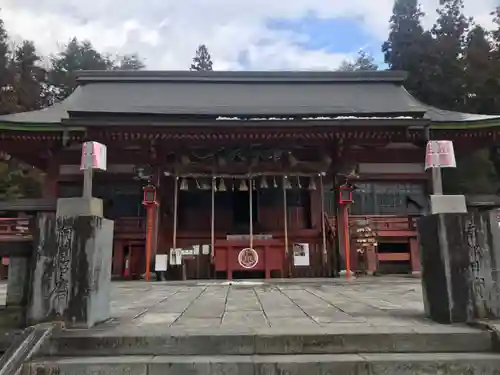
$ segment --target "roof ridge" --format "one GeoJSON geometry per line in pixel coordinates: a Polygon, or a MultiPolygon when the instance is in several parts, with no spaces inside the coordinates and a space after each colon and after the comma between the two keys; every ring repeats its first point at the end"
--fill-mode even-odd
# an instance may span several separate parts
{"type": "Polygon", "coordinates": [[[186,82],[215,83],[219,82],[228,83],[316,83],[352,82],[363,83],[369,82],[380,83],[397,83],[402,84],[407,77],[407,73],[403,71],[365,71],[349,72],[327,71],[208,71],[204,72],[196,71],[156,71],[140,70],[138,71],[80,71],[76,73],[77,81],[81,84],[96,82],[186,82]]]}

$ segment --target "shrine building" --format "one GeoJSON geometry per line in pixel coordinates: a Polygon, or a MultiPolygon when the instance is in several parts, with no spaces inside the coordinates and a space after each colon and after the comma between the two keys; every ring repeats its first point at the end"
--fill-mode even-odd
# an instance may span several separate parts
{"type": "Polygon", "coordinates": [[[118,278],[136,278],[145,272],[147,232],[151,234],[150,257],[166,253],[169,262],[166,274],[169,279],[326,277],[335,276],[346,267],[354,271],[419,273],[420,267],[415,219],[427,212],[430,176],[424,171],[425,144],[428,139],[453,141],[457,158],[494,142],[498,134],[499,117],[458,113],[436,109],[417,100],[404,89],[405,73],[396,71],[356,72],[218,72],[159,71],[81,71],[77,77],[78,87],[67,99],[43,110],[0,116],[0,151],[39,169],[46,174],[42,197],[48,200],[82,195],[82,173],[80,169],[82,142],[94,141],[107,145],[107,171],[94,173],[93,195],[104,200],[104,216],[115,221],[112,274],[118,278]],[[356,232],[361,227],[372,232],[373,244],[360,249],[356,232]],[[144,206],[144,187],[157,205],[144,206]]]}

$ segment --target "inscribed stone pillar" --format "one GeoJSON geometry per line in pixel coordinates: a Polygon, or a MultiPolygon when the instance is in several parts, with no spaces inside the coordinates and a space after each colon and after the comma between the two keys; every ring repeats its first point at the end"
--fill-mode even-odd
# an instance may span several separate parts
{"type": "Polygon", "coordinates": [[[57,214],[38,220],[37,235],[35,239],[36,257],[28,314],[28,318],[31,323],[53,320],[63,320],[67,326],[87,328],[110,318],[110,298],[113,236],[113,221],[103,218],[97,202],[89,203],[80,198],[70,198],[59,200],[57,214]],[[79,212],[86,213],[81,216],[79,212]]]}
{"type": "Polygon", "coordinates": [[[497,263],[500,258],[500,229],[495,214],[489,212],[463,214],[457,213],[429,215],[421,218],[417,224],[419,236],[422,267],[422,280],[425,310],[427,315],[433,320],[443,323],[465,322],[477,319],[494,318],[500,318],[500,285],[498,279],[497,263]]]}

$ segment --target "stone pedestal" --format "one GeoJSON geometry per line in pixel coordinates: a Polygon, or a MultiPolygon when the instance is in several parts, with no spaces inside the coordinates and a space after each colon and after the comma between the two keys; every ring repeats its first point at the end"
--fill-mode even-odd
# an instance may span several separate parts
{"type": "Polygon", "coordinates": [[[16,327],[24,328],[26,324],[26,308],[29,298],[30,276],[29,268],[30,266],[30,257],[10,257],[9,262],[9,275],[7,285],[6,307],[2,315],[0,322],[0,327],[7,327],[11,328],[16,327]]]}
{"type": "Polygon", "coordinates": [[[8,268],[8,275],[6,303],[6,307],[24,307],[26,304],[28,299],[29,281],[29,267],[30,259],[27,257],[10,257],[8,268]]]}
{"type": "Polygon", "coordinates": [[[52,320],[63,320],[67,326],[86,328],[110,318],[110,304],[111,272],[113,237],[113,221],[94,215],[69,215],[72,211],[68,208],[64,208],[65,215],[47,216],[42,220],[38,220],[37,231],[38,236],[35,238],[36,262],[34,269],[32,287],[28,312],[28,318],[31,324],[52,320]]]}
{"type": "Polygon", "coordinates": [[[500,288],[497,262],[500,258],[500,229],[495,214],[490,212],[463,214],[459,213],[437,214],[423,217],[417,222],[420,244],[420,251],[422,267],[421,273],[426,314],[433,320],[443,323],[465,322],[477,319],[494,318],[500,318],[500,288]]]}

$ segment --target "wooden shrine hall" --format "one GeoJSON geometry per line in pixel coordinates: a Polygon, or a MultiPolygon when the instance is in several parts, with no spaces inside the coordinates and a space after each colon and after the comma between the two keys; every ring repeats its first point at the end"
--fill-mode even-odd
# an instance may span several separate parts
{"type": "Polygon", "coordinates": [[[205,278],[331,277],[348,268],[357,272],[419,272],[418,247],[414,221],[426,211],[429,179],[423,167],[425,143],[429,139],[453,140],[457,157],[489,144],[498,131],[499,117],[456,113],[437,109],[416,101],[404,88],[405,73],[394,71],[362,72],[256,72],[84,71],[77,74],[78,87],[67,99],[43,110],[0,116],[0,151],[44,171],[43,199],[82,195],[82,174],[79,169],[82,141],[97,141],[107,146],[107,170],[94,176],[93,195],[104,200],[105,216],[115,220],[112,275],[122,278],[138,278],[145,273],[147,260],[164,259],[168,279],[205,278]],[[373,238],[367,247],[356,237],[359,227],[369,227],[373,238]]]}

